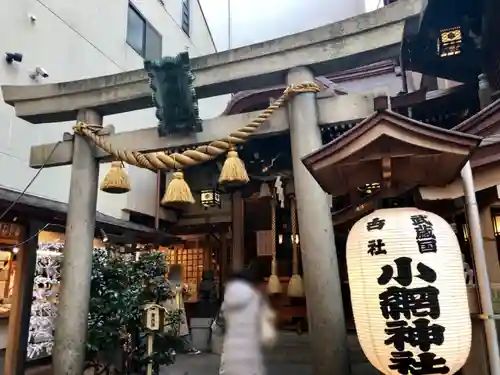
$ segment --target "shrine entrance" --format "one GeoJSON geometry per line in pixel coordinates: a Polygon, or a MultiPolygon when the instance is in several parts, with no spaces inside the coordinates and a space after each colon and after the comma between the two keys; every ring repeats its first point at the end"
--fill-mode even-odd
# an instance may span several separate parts
{"type": "MultiPolygon", "coordinates": [[[[369,194],[362,200],[334,216],[335,223],[341,215],[355,219],[364,216],[375,209],[408,206],[418,207],[435,213],[446,219],[455,229],[465,261],[469,258],[468,252],[470,236],[464,228],[464,211],[456,202],[444,201],[430,203],[423,200],[418,188],[422,186],[452,186],[464,164],[470,159],[471,152],[479,145],[479,139],[466,133],[453,132],[421,123],[387,111],[380,111],[353,128],[351,132],[331,142],[303,159],[305,165],[325,191],[337,196],[350,194],[361,186],[370,188],[369,194]],[[430,169],[444,172],[440,174],[432,173],[430,169]]],[[[484,351],[473,345],[473,349],[461,373],[465,374],[488,373],[484,351]]],[[[470,308],[473,318],[478,310],[474,288],[468,289],[470,308]]],[[[478,321],[473,320],[472,342],[483,336],[482,328],[478,321]]]]}

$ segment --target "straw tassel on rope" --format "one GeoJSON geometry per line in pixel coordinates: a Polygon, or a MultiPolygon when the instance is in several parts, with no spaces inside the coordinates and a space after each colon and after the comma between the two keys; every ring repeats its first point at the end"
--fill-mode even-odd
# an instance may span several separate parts
{"type": "Polygon", "coordinates": [[[161,201],[160,204],[164,206],[168,205],[173,206],[191,204],[195,203],[191,190],[188,184],[184,178],[184,173],[180,170],[178,170],[173,173],[172,178],[166,189],[164,196],[161,201]]]}
{"type": "Polygon", "coordinates": [[[245,184],[249,182],[249,178],[243,161],[239,157],[237,151],[233,148],[231,148],[228,153],[219,177],[219,184],[224,185],[231,187],[236,187],[245,184]]]}
{"type": "Polygon", "coordinates": [[[292,235],[293,266],[293,272],[292,276],[289,281],[287,292],[289,297],[304,297],[304,287],[302,278],[299,273],[299,255],[297,225],[297,218],[296,203],[295,198],[292,194],[290,201],[291,217],[292,235]]]}
{"type": "Polygon", "coordinates": [[[269,278],[268,283],[267,289],[269,294],[278,294],[282,292],[282,287],[279,278],[277,274],[276,246],[276,207],[277,203],[274,196],[271,202],[271,218],[272,246],[272,253],[271,274],[269,278]]]}
{"type": "Polygon", "coordinates": [[[129,192],[131,189],[129,178],[125,169],[122,161],[113,161],[110,168],[100,185],[100,190],[112,194],[121,194],[129,192]]]}

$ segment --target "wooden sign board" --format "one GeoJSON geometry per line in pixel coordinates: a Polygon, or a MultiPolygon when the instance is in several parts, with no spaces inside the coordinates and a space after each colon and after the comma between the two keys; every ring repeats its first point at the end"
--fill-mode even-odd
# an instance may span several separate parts
{"type": "Polygon", "coordinates": [[[10,242],[17,243],[21,235],[21,228],[18,224],[10,223],[0,222],[0,242],[1,242],[9,244],[12,243],[10,242]]]}
{"type": "Polygon", "coordinates": [[[148,304],[143,307],[143,323],[146,329],[151,332],[159,331],[163,328],[164,324],[164,316],[165,310],[162,306],[155,304],[148,304]]]}
{"type": "Polygon", "coordinates": [[[273,232],[270,230],[264,230],[262,231],[258,231],[256,232],[257,240],[256,242],[257,246],[257,256],[272,256],[272,249],[273,241],[275,240],[273,232]]]}

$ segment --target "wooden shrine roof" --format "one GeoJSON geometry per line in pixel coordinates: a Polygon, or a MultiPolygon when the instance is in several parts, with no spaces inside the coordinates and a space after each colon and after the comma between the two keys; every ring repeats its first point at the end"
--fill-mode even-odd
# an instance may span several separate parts
{"type": "Polygon", "coordinates": [[[484,137],[481,142],[478,149],[473,153],[471,160],[471,167],[478,168],[500,161],[500,99],[499,99],[453,128],[453,130],[484,137]]]}
{"type": "MultiPolygon", "coordinates": [[[[477,113],[453,128],[453,130],[464,132],[484,137],[479,146],[473,154],[470,160],[474,175],[474,182],[476,191],[484,190],[496,185],[500,179],[500,170],[499,166],[500,158],[500,100],[497,100],[477,113]]],[[[422,199],[427,200],[437,200],[454,199],[463,196],[463,188],[460,180],[458,179],[444,187],[428,186],[419,188],[422,199]]]]}
{"type": "MultiPolygon", "coordinates": [[[[50,222],[64,220],[68,211],[68,204],[54,200],[29,194],[25,194],[19,199],[20,193],[0,186],[0,202],[4,202],[10,204],[17,201],[13,209],[20,212],[25,212],[34,218],[39,218],[39,220],[57,217],[50,222]]],[[[176,241],[177,239],[153,228],[116,218],[96,211],[96,226],[111,232],[132,232],[141,238],[155,240],[164,243],[171,243],[176,241]]]]}
{"type": "Polygon", "coordinates": [[[500,98],[481,110],[452,129],[454,130],[484,137],[487,137],[500,132],[500,98]]]}
{"type": "Polygon", "coordinates": [[[384,187],[399,190],[422,185],[444,186],[454,180],[463,166],[469,159],[472,152],[479,144],[482,138],[477,136],[440,128],[419,122],[393,112],[385,110],[375,113],[336,139],[302,159],[306,167],[324,190],[330,194],[337,196],[345,194],[352,190],[369,183],[380,182],[384,187]]]}

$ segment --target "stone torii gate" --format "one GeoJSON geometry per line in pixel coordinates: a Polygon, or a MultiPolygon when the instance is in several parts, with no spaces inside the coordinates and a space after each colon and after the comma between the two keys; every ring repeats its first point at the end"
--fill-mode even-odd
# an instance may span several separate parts
{"type": "MultiPolygon", "coordinates": [[[[361,95],[355,95],[317,100],[311,92],[296,96],[290,103],[289,122],[283,109],[261,130],[259,135],[290,131],[292,154],[309,319],[314,371],[315,375],[350,374],[343,308],[333,229],[327,196],[301,163],[301,158],[322,145],[319,126],[365,117],[368,113],[370,99],[361,95]]],[[[380,10],[305,32],[250,46],[198,58],[191,60],[198,98],[202,98],[286,83],[295,84],[313,80],[314,76],[397,57],[406,22],[416,24],[421,7],[420,0],[401,0],[380,10]]],[[[71,182],[66,233],[66,247],[53,362],[55,375],[80,375],[83,369],[92,255],[91,251],[95,224],[99,162],[110,161],[109,155],[97,149],[82,136],[76,134],[58,146],[45,168],[72,164],[71,182]]],[[[32,123],[41,123],[77,120],[94,125],[102,125],[103,116],[151,107],[151,93],[146,72],[142,69],[108,76],[62,83],[33,86],[2,86],[4,101],[15,107],[16,115],[32,123]]],[[[105,127],[102,132],[116,148],[145,152],[168,150],[181,145],[196,145],[222,137],[245,124],[255,113],[204,121],[203,132],[186,136],[158,137],[156,127],[118,134],[105,127]]],[[[39,169],[54,148],[54,143],[31,148],[30,166],[39,169]]]]}

